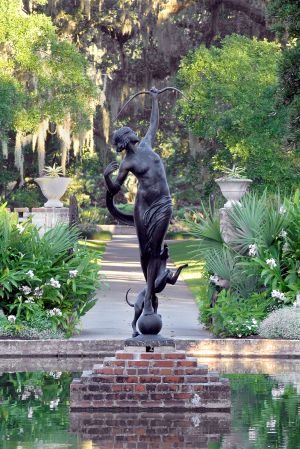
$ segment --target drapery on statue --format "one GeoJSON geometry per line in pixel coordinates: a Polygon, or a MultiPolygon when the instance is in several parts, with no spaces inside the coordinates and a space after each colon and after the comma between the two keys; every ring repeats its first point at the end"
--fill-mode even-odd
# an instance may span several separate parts
{"type": "Polygon", "coordinates": [[[152,151],[159,122],[158,94],[165,90],[159,91],[153,87],[148,92],[152,98],[152,107],[149,127],[145,136],[141,141],[133,130],[126,126],[119,129],[113,134],[113,141],[117,152],[126,151],[125,157],[119,166],[115,161],[110,163],[105,169],[104,176],[108,190],[107,195],[107,206],[112,215],[121,222],[131,225],[135,225],[139,244],[141,265],[147,285],[143,291],[138,295],[135,318],[133,324],[133,336],[137,336],[136,322],[143,309],[143,314],[138,323],[140,331],[144,334],[158,334],[161,328],[161,319],[157,312],[158,301],[156,293],[161,292],[167,283],[175,283],[183,266],[173,275],[166,267],[168,252],[167,247],[163,245],[164,240],[172,214],[172,202],[163,164],[158,154],[152,151]],[[113,196],[118,193],[130,171],[138,180],[138,188],[136,196],[133,216],[124,214],[115,207],[113,201],[113,196]],[[110,175],[119,168],[116,180],[112,180],[110,175]]]}

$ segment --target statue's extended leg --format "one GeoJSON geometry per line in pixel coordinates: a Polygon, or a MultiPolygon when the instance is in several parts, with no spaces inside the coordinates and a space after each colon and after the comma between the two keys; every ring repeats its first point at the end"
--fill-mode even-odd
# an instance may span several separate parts
{"type": "Polygon", "coordinates": [[[154,311],[154,313],[157,313],[158,307],[158,298],[155,294],[152,298],[152,304],[154,311]]]}
{"type": "Polygon", "coordinates": [[[146,290],[147,289],[143,289],[139,294],[137,299],[134,305],[134,318],[132,322],[133,335],[131,336],[135,337],[139,335],[139,333],[136,326],[137,324],[137,322],[143,310],[144,306],[144,301],[146,290]]]}
{"type": "Polygon", "coordinates": [[[173,274],[170,270],[170,273],[168,277],[167,282],[168,283],[172,285],[174,285],[177,281],[180,274],[182,270],[188,266],[188,264],[184,264],[184,265],[179,266],[175,273],[173,274]]]}
{"type": "Polygon", "coordinates": [[[161,262],[160,256],[156,257],[151,257],[148,264],[147,275],[147,291],[145,296],[144,305],[144,314],[153,314],[154,310],[152,304],[152,297],[155,296],[155,282],[159,269],[161,262]]]}

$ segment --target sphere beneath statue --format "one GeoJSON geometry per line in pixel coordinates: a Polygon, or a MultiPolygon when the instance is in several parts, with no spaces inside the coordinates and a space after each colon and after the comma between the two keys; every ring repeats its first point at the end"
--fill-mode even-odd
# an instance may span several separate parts
{"type": "Polygon", "coordinates": [[[152,313],[154,314],[147,315],[143,315],[139,318],[138,322],[138,326],[141,333],[141,334],[146,335],[157,335],[160,331],[162,327],[162,322],[161,315],[156,314],[152,313]]]}

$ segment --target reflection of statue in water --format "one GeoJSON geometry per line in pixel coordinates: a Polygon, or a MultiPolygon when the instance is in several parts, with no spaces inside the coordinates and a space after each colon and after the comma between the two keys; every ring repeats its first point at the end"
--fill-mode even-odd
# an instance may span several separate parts
{"type": "MultiPolygon", "coordinates": [[[[144,138],[140,141],[136,134],[128,127],[122,127],[113,134],[113,142],[116,146],[117,153],[126,150],[126,154],[119,167],[116,162],[110,163],[105,170],[104,175],[108,190],[107,197],[107,206],[114,217],[128,224],[135,224],[139,244],[141,265],[147,284],[146,289],[141,293],[143,297],[144,316],[156,314],[157,308],[157,300],[156,293],[162,290],[168,281],[168,274],[166,268],[167,252],[163,248],[163,242],[172,214],[172,203],[164,167],[159,155],[152,150],[159,121],[158,97],[159,91],[153,87],[150,92],[152,99],[152,108],[149,128],[144,138]],[[138,187],[135,201],[134,216],[126,215],[116,209],[113,203],[113,197],[121,188],[130,171],[138,180],[138,187]],[[110,174],[119,168],[119,172],[115,181],[111,179],[110,174]],[[159,277],[165,279],[162,289],[159,277]]],[[[153,327],[153,333],[159,333],[153,327]]]]}

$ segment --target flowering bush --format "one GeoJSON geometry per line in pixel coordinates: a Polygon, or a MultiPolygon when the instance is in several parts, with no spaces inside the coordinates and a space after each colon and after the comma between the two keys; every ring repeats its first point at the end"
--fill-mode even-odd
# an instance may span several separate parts
{"type": "Polygon", "coordinates": [[[235,205],[229,213],[229,217],[233,237],[230,243],[225,243],[223,239],[218,215],[213,216],[209,214],[196,220],[187,222],[193,235],[199,239],[193,243],[196,257],[204,258],[210,286],[210,299],[200,299],[201,319],[207,325],[218,335],[231,336],[245,336],[257,332],[258,328],[250,328],[250,323],[253,318],[259,322],[275,309],[292,304],[300,297],[300,194],[298,190],[292,198],[281,200],[279,196],[269,196],[265,193],[259,198],[254,194],[246,194],[240,204],[235,205]],[[256,299],[260,310],[257,316],[252,315],[256,299]]]}
{"type": "Polygon", "coordinates": [[[76,228],[70,228],[65,225],[59,225],[45,233],[43,237],[39,237],[38,229],[29,222],[18,224],[16,215],[7,212],[2,205],[0,212],[0,305],[9,322],[20,331],[25,323],[30,323],[37,314],[44,316],[44,321],[51,322],[53,330],[62,329],[68,336],[73,333],[80,319],[95,303],[94,295],[96,289],[99,285],[99,266],[95,255],[78,244],[79,233],[76,228]]]}
{"type": "Polygon", "coordinates": [[[273,338],[296,339],[300,339],[300,308],[290,307],[284,307],[278,310],[273,311],[269,316],[260,323],[259,331],[259,335],[266,338],[273,338]]]}

